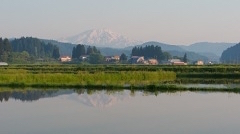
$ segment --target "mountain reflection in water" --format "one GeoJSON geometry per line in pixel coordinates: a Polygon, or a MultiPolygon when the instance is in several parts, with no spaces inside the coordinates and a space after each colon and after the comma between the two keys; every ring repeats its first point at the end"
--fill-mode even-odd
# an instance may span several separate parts
{"type": "Polygon", "coordinates": [[[6,91],[0,92],[0,101],[3,102],[3,101],[7,102],[10,98],[17,100],[23,101],[23,102],[27,101],[31,102],[32,101],[36,101],[40,99],[53,97],[57,97],[58,96],[63,99],[67,99],[73,101],[79,102],[87,106],[94,107],[98,107],[102,108],[105,107],[109,107],[119,102],[129,98],[132,94],[131,91],[107,91],[103,90],[99,91],[91,90],[80,89],[74,90],[69,89],[55,90],[37,90],[33,89],[35,90],[24,90],[22,91],[18,90],[10,91],[6,91]]]}
{"type": "Polygon", "coordinates": [[[240,130],[239,126],[240,124],[240,109],[239,105],[240,101],[239,93],[196,91],[188,91],[188,90],[172,92],[166,91],[158,91],[134,90],[97,90],[75,89],[66,89],[58,90],[54,89],[50,90],[31,89],[27,90],[18,89],[10,91],[1,89],[0,92],[2,103],[0,103],[0,119],[1,123],[0,130],[0,134],[76,134],[120,134],[124,133],[131,134],[192,134],[209,134],[239,134],[240,130]]]}
{"type": "Polygon", "coordinates": [[[91,94],[86,93],[86,92],[82,94],[73,94],[70,96],[61,96],[65,99],[68,99],[74,101],[79,102],[85,105],[85,106],[94,107],[102,108],[109,107],[113,106],[113,105],[130,98],[130,91],[119,92],[108,94],[106,90],[105,92],[104,90],[102,91],[95,92],[91,94]]]}
{"type": "MultiPolygon", "coordinates": [[[[59,96],[63,99],[65,99],[78,102],[90,107],[97,107],[101,108],[105,107],[109,107],[117,103],[128,99],[132,97],[130,96],[135,96],[136,93],[144,96],[149,95],[153,95],[157,96],[160,93],[166,92],[169,93],[175,93],[179,91],[175,90],[153,90],[136,92],[133,90],[99,90],[77,89],[30,89],[26,90],[16,89],[14,90],[0,90],[0,101],[2,102],[6,102],[10,99],[20,100],[21,101],[26,102],[36,101],[40,99],[47,98],[55,97],[59,96]]],[[[239,87],[239,84],[232,84],[228,85],[222,84],[181,84],[182,87],[190,88],[194,87],[199,88],[197,87],[204,88],[215,88],[220,89],[235,88],[239,87]]],[[[186,90],[180,90],[180,92],[183,91],[188,91],[186,90]]],[[[208,91],[204,91],[205,93],[208,91]]]]}

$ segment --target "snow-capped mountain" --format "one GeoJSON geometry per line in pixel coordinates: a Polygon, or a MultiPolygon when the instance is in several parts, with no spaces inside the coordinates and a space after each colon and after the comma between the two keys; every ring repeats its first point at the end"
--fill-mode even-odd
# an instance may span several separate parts
{"type": "Polygon", "coordinates": [[[89,94],[85,93],[81,94],[80,95],[75,93],[70,95],[64,95],[60,97],[63,99],[65,99],[77,102],[79,102],[85,105],[85,106],[99,108],[107,108],[119,103],[120,102],[127,100],[131,98],[130,93],[131,91],[124,90],[126,91],[122,92],[118,92],[110,94],[105,91],[101,91],[93,93],[94,94],[89,94]]]}
{"type": "Polygon", "coordinates": [[[121,48],[127,47],[130,46],[139,45],[143,42],[131,40],[128,38],[124,36],[114,32],[108,29],[102,29],[98,30],[94,29],[95,30],[89,30],[82,33],[78,34],[74,36],[69,37],[60,39],[59,41],[64,42],[72,43],[74,44],[78,44],[93,45],[97,47],[104,47],[121,48]]]}

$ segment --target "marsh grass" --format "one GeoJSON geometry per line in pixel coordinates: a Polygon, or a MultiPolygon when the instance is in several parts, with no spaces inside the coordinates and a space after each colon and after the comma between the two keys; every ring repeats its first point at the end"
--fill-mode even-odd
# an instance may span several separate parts
{"type": "Polygon", "coordinates": [[[160,65],[156,66],[142,65],[11,65],[7,67],[0,67],[0,86],[21,87],[59,87],[88,88],[96,88],[109,89],[124,88],[135,89],[140,88],[147,89],[164,88],[168,89],[172,87],[174,89],[170,84],[193,83],[239,83],[240,73],[240,66],[231,65],[207,66],[166,66],[160,65]]]}
{"type": "Polygon", "coordinates": [[[130,72],[132,71],[112,72],[103,72],[99,71],[95,72],[84,71],[80,71],[76,73],[29,73],[28,71],[20,69],[21,70],[9,69],[11,70],[6,69],[8,70],[0,70],[1,73],[0,78],[0,85],[4,86],[8,85],[13,87],[16,86],[20,87],[27,86],[63,86],[63,87],[68,86],[90,86],[88,85],[95,86],[114,86],[118,87],[126,85],[143,86],[148,85],[159,84],[166,81],[173,81],[176,79],[176,75],[174,72],[158,71],[153,72],[143,71],[136,71],[130,72]]]}

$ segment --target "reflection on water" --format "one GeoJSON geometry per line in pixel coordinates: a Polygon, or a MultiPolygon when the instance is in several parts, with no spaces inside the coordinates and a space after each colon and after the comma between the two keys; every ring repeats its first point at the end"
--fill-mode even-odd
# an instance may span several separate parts
{"type": "Polygon", "coordinates": [[[181,84],[182,87],[191,88],[212,88],[223,89],[227,89],[228,87],[228,85],[220,84],[181,84]]]}
{"type": "Polygon", "coordinates": [[[206,78],[204,79],[200,78],[179,78],[175,80],[176,83],[189,84],[240,84],[240,79],[218,79],[216,78],[217,79],[208,78],[210,79],[206,78]]]}
{"type": "MultiPolygon", "coordinates": [[[[117,103],[128,99],[132,96],[132,97],[136,95],[135,91],[125,90],[99,90],[73,89],[65,89],[61,90],[51,89],[46,90],[36,89],[32,89],[30,90],[22,90],[4,91],[0,92],[0,101],[2,102],[6,102],[10,99],[19,100],[24,102],[27,101],[31,102],[32,101],[36,101],[40,99],[47,98],[57,97],[60,96],[60,98],[75,101],[90,107],[97,107],[101,108],[108,107],[112,106],[117,103]],[[71,95],[70,97],[66,95],[71,95]]],[[[142,92],[143,97],[144,96],[148,95],[153,94],[153,93],[145,91],[146,92],[142,92]]]]}
{"type": "MultiPolygon", "coordinates": [[[[87,106],[93,107],[97,107],[101,108],[110,107],[117,103],[125,100],[130,98],[130,91],[126,91],[116,92],[109,93],[106,91],[96,91],[90,94],[87,93],[87,92],[80,94],[72,94],[70,100],[72,100],[83,104],[87,106]]],[[[63,98],[66,96],[62,97],[63,98]]]]}
{"type": "Polygon", "coordinates": [[[4,101],[8,101],[10,97],[11,98],[12,98],[16,100],[27,101],[35,101],[40,99],[41,98],[53,97],[56,96],[64,94],[69,94],[75,92],[71,90],[50,90],[52,89],[46,90],[36,89],[32,89],[30,90],[22,90],[4,91],[0,92],[0,99],[1,103],[4,99],[4,101]]]}
{"type": "MultiPolygon", "coordinates": [[[[71,99],[80,101],[86,105],[96,107],[94,106],[102,107],[106,107],[112,105],[112,103],[116,102],[119,100],[123,100],[127,98],[129,98],[129,96],[134,96],[137,91],[133,90],[101,90],[73,89],[66,89],[62,90],[54,89],[48,89],[44,90],[38,89],[20,90],[16,89],[14,90],[8,89],[10,90],[1,91],[0,89],[0,100],[1,102],[5,101],[5,102],[12,98],[16,100],[27,101],[36,101],[42,98],[48,98],[63,95],[76,93],[74,97],[73,95],[71,99]]],[[[189,91],[187,90],[193,88],[196,89],[200,89],[198,90],[193,90],[196,91],[208,91],[208,89],[212,92],[215,91],[228,92],[226,91],[231,92],[237,93],[240,91],[234,89],[239,89],[240,85],[240,84],[177,84],[175,85],[181,88],[179,89],[148,89],[150,90],[145,89],[143,92],[143,96],[144,95],[154,94],[156,96],[160,93],[174,93],[180,91],[189,91]],[[234,90],[218,90],[220,89],[232,89],[234,90]]]]}
{"type": "Polygon", "coordinates": [[[99,90],[88,90],[84,89],[78,90],[36,90],[36,89],[20,91],[14,90],[9,92],[5,91],[0,93],[1,99],[7,101],[0,102],[0,134],[41,134],[45,133],[56,134],[77,134],[81,133],[86,134],[120,134],[124,133],[129,134],[188,134],[192,133],[197,134],[209,133],[214,134],[238,134],[240,131],[239,125],[240,125],[240,94],[221,92],[192,92],[188,91],[171,93],[172,92],[158,92],[157,96],[155,92],[122,90],[117,91],[99,90]]]}

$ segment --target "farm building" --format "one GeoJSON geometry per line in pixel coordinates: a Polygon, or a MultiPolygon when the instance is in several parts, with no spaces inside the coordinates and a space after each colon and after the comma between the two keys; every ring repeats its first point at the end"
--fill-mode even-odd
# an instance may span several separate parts
{"type": "Polygon", "coordinates": [[[67,62],[71,61],[71,57],[67,56],[64,56],[60,58],[61,62],[67,62]]]}
{"type": "Polygon", "coordinates": [[[144,56],[132,56],[131,59],[131,63],[134,64],[144,64],[145,60],[144,61],[144,56]]]}
{"type": "Polygon", "coordinates": [[[159,62],[155,59],[149,59],[148,62],[150,65],[157,65],[158,63],[159,62]]]}
{"type": "Polygon", "coordinates": [[[196,62],[195,65],[204,65],[204,62],[200,60],[196,62]]]}

